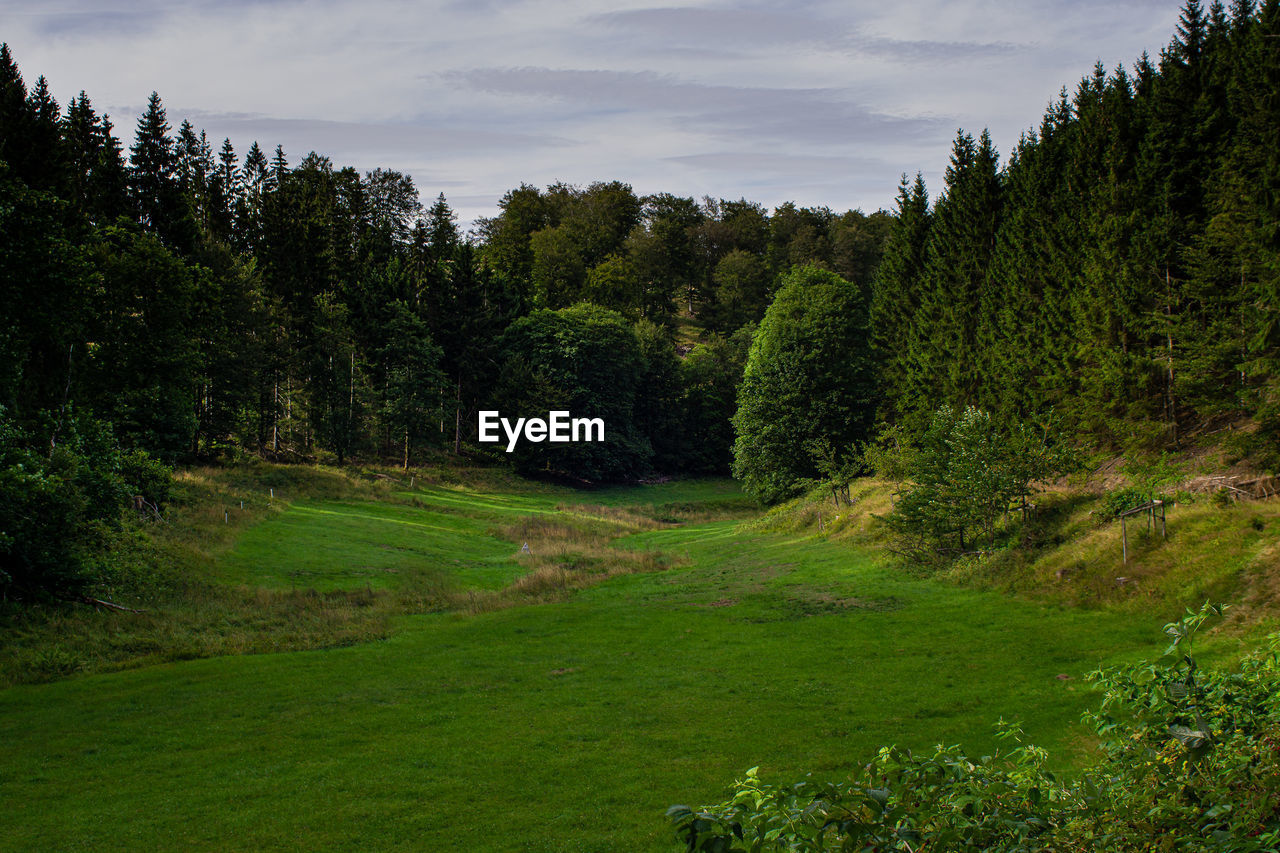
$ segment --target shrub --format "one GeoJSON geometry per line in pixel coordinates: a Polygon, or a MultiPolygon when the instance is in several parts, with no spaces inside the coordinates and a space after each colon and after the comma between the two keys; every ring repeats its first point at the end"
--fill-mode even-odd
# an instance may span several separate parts
{"type": "Polygon", "coordinates": [[[1124,487],[1107,493],[1103,499],[1100,515],[1102,519],[1108,521],[1114,519],[1120,514],[1151,502],[1153,498],[1150,492],[1134,487],[1124,487]]]}
{"type": "Polygon", "coordinates": [[[71,418],[59,442],[37,450],[36,443],[8,419],[7,414],[0,408],[0,591],[4,598],[62,598],[79,594],[103,574],[109,534],[119,526],[124,508],[133,494],[143,494],[155,505],[168,498],[170,471],[140,451],[122,454],[117,449],[109,426],[86,418],[71,418]]]}

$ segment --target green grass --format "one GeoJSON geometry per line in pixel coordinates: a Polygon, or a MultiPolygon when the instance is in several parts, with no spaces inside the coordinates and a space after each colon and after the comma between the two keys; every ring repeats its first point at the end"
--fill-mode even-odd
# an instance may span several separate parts
{"type": "Polygon", "coordinates": [[[614,576],[555,601],[478,612],[397,616],[388,639],[319,651],[217,657],[10,688],[0,692],[0,836],[15,850],[266,849],[671,850],[663,810],[671,803],[716,801],[732,778],[756,763],[772,779],[840,777],[888,743],[963,742],[976,752],[990,745],[996,718],[1021,718],[1031,739],[1052,749],[1061,767],[1078,760],[1088,745],[1073,724],[1088,698],[1081,676],[1099,662],[1157,650],[1161,617],[1035,603],[917,578],[892,570],[872,551],[814,537],[760,532],[729,520],[674,524],[654,519],[742,513],[733,484],[704,482],[580,493],[540,486],[490,493],[480,484],[390,490],[391,503],[316,495],[240,528],[209,569],[225,582],[288,585],[296,581],[333,589],[396,583],[412,572],[440,572],[462,586],[491,587],[514,575],[513,544],[494,534],[516,529],[546,533],[530,547],[555,562],[580,529],[613,529],[615,546],[640,555],[661,551],[675,568],[614,576]],[[550,514],[558,506],[577,507],[566,525],[550,514]]]}
{"type": "Polygon", "coordinates": [[[395,588],[408,574],[445,573],[466,587],[495,588],[511,582],[523,572],[512,545],[489,535],[486,521],[454,512],[439,512],[402,505],[351,501],[306,501],[293,504],[286,511],[245,531],[218,565],[219,576],[229,582],[269,588],[341,589],[364,585],[376,588],[395,588]]]}

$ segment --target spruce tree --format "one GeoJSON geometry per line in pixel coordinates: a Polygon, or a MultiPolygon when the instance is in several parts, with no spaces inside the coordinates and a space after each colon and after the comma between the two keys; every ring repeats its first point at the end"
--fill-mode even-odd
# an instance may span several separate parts
{"type": "Polygon", "coordinates": [[[0,161],[7,163],[12,175],[25,183],[36,168],[39,154],[33,143],[32,134],[36,119],[23,78],[6,42],[0,45],[0,127],[5,130],[0,135],[0,161]]]}
{"type": "Polygon", "coordinates": [[[190,203],[178,181],[178,158],[163,104],[158,94],[153,92],[149,99],[147,108],[138,121],[134,144],[130,147],[130,191],[143,226],[157,235],[167,244],[182,252],[189,251],[195,242],[196,227],[190,203]]]}
{"type": "Polygon", "coordinates": [[[997,171],[998,159],[988,133],[984,131],[978,142],[962,131],[957,135],[946,177],[946,190],[935,206],[927,249],[918,323],[908,341],[907,400],[918,426],[937,403],[948,402],[964,405],[977,399],[986,377],[979,371],[980,361],[976,359],[980,324],[993,323],[993,318],[983,313],[987,272],[1000,215],[1000,185],[997,171]]]}
{"type": "Polygon", "coordinates": [[[872,285],[868,334],[875,358],[878,384],[885,392],[878,418],[895,423],[908,403],[903,397],[908,387],[909,360],[905,342],[911,337],[918,318],[930,225],[930,213],[927,192],[922,175],[918,173],[910,184],[905,173],[901,177],[897,199],[897,213],[886,241],[883,257],[872,285]]]}

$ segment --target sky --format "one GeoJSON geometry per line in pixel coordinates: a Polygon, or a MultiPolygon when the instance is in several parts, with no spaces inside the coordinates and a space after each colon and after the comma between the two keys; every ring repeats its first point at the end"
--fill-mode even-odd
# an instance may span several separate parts
{"type": "Polygon", "coordinates": [[[503,194],[521,184],[628,182],[637,193],[752,200],[772,209],[785,201],[837,210],[892,208],[900,175],[920,171],[936,195],[957,129],[989,130],[1004,156],[1065,86],[1071,91],[1099,60],[1108,68],[1131,67],[1144,50],[1156,57],[1174,33],[1182,0],[972,0],[659,3],[664,0],[472,0],[465,2],[238,0],[0,1],[0,32],[30,85],[43,74],[61,105],[83,89],[99,112],[108,112],[127,149],[150,92],[158,91],[175,128],[184,118],[208,132],[216,150],[227,136],[242,157],[255,139],[269,153],[280,143],[292,164],[314,149],[340,166],[393,169],[412,176],[425,204],[443,192],[464,226],[496,213],[503,194]]]}

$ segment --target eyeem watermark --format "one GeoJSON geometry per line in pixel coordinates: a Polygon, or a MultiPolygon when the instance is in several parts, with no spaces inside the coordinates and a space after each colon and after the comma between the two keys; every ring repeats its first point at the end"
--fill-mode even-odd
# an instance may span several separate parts
{"type": "Polygon", "coordinates": [[[502,440],[498,433],[499,425],[505,433],[507,441],[506,452],[512,452],[520,438],[535,443],[546,441],[556,443],[604,441],[604,423],[602,418],[571,418],[569,411],[549,411],[547,419],[537,418],[518,418],[514,424],[506,418],[502,418],[497,410],[479,411],[478,440],[483,443],[496,443],[502,440]]]}

